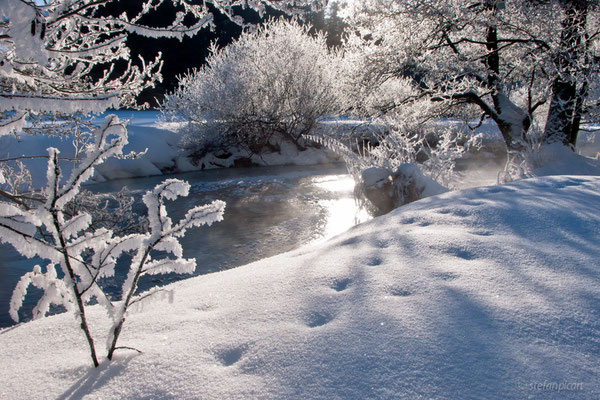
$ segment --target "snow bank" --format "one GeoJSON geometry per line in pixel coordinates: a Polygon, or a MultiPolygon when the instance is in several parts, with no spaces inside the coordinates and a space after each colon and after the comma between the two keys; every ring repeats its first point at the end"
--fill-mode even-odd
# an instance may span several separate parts
{"type": "MultiPolygon", "coordinates": [[[[122,120],[128,120],[128,144],[124,149],[125,154],[132,152],[146,152],[143,156],[135,159],[109,159],[103,164],[97,167],[93,180],[100,182],[108,180],[150,176],[222,167],[233,167],[237,154],[225,160],[210,154],[196,166],[192,164],[180,147],[181,134],[177,132],[180,124],[160,122],[160,113],[156,111],[113,111],[106,114],[115,114],[122,120]]],[[[13,136],[0,136],[0,158],[27,156],[47,156],[46,148],[53,147],[59,149],[61,157],[68,159],[75,157],[75,150],[69,137],[64,138],[43,136],[30,136],[23,133],[18,140],[13,136]]],[[[304,151],[299,151],[291,144],[286,146],[282,144],[281,152],[251,156],[251,163],[258,165],[311,165],[329,163],[338,160],[325,150],[310,148],[304,151]]],[[[22,160],[31,170],[34,188],[39,188],[45,185],[46,158],[22,160]]],[[[68,176],[72,168],[72,161],[63,161],[60,165],[63,171],[63,176],[68,176]]]]}
{"type": "MultiPolygon", "coordinates": [[[[84,341],[71,315],[58,315],[0,331],[0,399],[40,398],[267,399],[390,399],[394,398],[461,399],[597,399],[600,392],[599,302],[600,294],[600,177],[563,176],[526,180],[503,186],[492,186],[453,192],[417,201],[353,229],[331,240],[231,270],[182,281],[168,287],[174,294],[172,303],[158,299],[144,304],[128,317],[120,344],[140,348],[144,353],[122,350],[115,361],[92,370],[84,341]]],[[[105,320],[99,308],[91,309],[93,323],[105,320]]]]}
{"type": "Polygon", "coordinates": [[[568,174],[573,175],[600,175],[600,159],[587,157],[583,154],[589,151],[590,147],[580,146],[578,149],[580,154],[576,153],[559,143],[543,146],[538,154],[534,154],[535,158],[534,162],[540,166],[532,171],[534,176],[539,176],[562,175],[568,174]]]}
{"type": "Polygon", "coordinates": [[[578,135],[577,142],[577,149],[581,155],[593,158],[599,158],[600,152],[600,125],[590,125],[584,127],[591,131],[580,131],[578,135]]]}
{"type": "MultiPolygon", "coordinates": [[[[148,111],[119,111],[106,114],[117,114],[121,120],[130,120],[127,126],[128,132],[128,144],[124,149],[124,153],[149,151],[143,156],[137,159],[110,159],[96,168],[95,181],[102,181],[113,179],[157,175],[173,171],[177,160],[181,155],[178,150],[177,145],[180,139],[177,135],[157,125],[158,112],[148,111]]],[[[31,136],[22,133],[18,139],[13,136],[0,136],[0,158],[27,156],[46,156],[48,147],[57,148],[60,152],[60,157],[68,159],[75,157],[75,149],[72,144],[72,137],[31,136]]],[[[46,172],[47,158],[24,159],[23,161],[31,171],[34,188],[40,188],[46,184],[46,172]]],[[[63,176],[69,176],[73,166],[72,161],[60,161],[60,166],[63,172],[63,176]]],[[[101,115],[97,120],[100,122],[105,118],[101,115]]]]}
{"type": "Polygon", "coordinates": [[[395,171],[386,168],[370,167],[361,172],[362,184],[361,189],[366,197],[377,210],[376,215],[381,215],[405,204],[424,198],[444,193],[449,190],[425,175],[416,164],[408,163],[401,163],[395,171]]]}

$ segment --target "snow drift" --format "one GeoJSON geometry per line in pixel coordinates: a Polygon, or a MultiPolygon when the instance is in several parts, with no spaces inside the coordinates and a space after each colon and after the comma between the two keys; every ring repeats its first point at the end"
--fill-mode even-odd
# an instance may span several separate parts
{"type": "MultiPolygon", "coordinates": [[[[403,398],[476,399],[569,398],[596,399],[600,391],[599,338],[600,258],[600,177],[562,176],[526,180],[503,186],[484,187],[443,194],[418,201],[352,229],[330,240],[232,270],[191,279],[170,285],[173,302],[155,301],[143,304],[130,316],[122,335],[122,344],[143,350],[143,354],[123,350],[114,361],[92,370],[83,340],[71,315],[58,315],[0,331],[0,397],[8,399],[31,398],[157,398],[161,399],[288,398],[403,398]]],[[[105,319],[99,308],[93,308],[90,317],[96,322],[105,319]]]]}

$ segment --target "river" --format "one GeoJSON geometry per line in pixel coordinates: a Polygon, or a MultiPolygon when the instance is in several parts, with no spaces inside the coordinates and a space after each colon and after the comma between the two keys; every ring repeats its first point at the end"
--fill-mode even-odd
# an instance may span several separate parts
{"type": "MultiPolygon", "coordinates": [[[[244,265],[254,261],[294,249],[304,244],[328,238],[343,232],[358,222],[368,219],[367,215],[359,210],[352,196],[354,183],[343,165],[295,166],[212,170],[167,176],[187,180],[191,185],[190,196],[167,204],[168,213],[176,221],[189,208],[220,198],[227,203],[224,220],[209,227],[194,228],[181,240],[186,258],[196,257],[198,265],[194,275],[200,275],[244,265]]],[[[39,260],[25,260],[9,246],[2,244],[0,248],[0,328],[15,324],[7,312],[12,291],[21,275],[31,270],[39,260]]],[[[137,201],[136,208],[142,209],[141,198],[142,194],[162,181],[164,176],[111,181],[86,187],[95,192],[115,192],[126,186],[137,201]]],[[[158,284],[164,284],[190,276],[172,275],[162,276],[150,276],[139,284],[143,289],[158,284]]],[[[29,320],[36,297],[35,291],[28,297],[20,314],[22,320],[29,320]]],[[[120,276],[105,283],[110,294],[118,295],[120,276]]]]}

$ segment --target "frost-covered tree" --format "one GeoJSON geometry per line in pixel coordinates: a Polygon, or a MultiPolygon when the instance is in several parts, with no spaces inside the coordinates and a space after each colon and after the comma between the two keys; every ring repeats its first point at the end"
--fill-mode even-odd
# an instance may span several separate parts
{"type": "Polygon", "coordinates": [[[318,6],[319,0],[296,1],[280,0],[215,0],[198,3],[190,0],[139,0],[139,12],[135,15],[122,14],[115,16],[108,16],[102,13],[105,7],[115,4],[116,0],[0,0],[0,7],[0,110],[2,114],[0,134],[5,134],[23,126],[25,117],[33,110],[40,112],[102,111],[110,107],[135,105],[135,95],[161,79],[159,71],[160,59],[149,61],[139,60],[137,64],[132,60],[125,42],[129,33],[152,37],[163,37],[180,39],[197,34],[201,29],[211,27],[214,19],[209,9],[214,9],[243,25],[242,19],[233,12],[236,7],[250,7],[263,14],[267,6],[290,13],[297,13],[309,6],[318,6]],[[158,9],[166,1],[173,2],[179,11],[170,24],[164,21],[161,27],[150,26],[144,23],[145,17],[158,9]],[[117,60],[128,62],[126,68],[114,68],[117,60]],[[102,66],[103,74],[93,69],[102,66]]]}
{"type": "Polygon", "coordinates": [[[350,38],[347,45],[349,55],[359,60],[350,75],[361,89],[349,93],[367,93],[393,80],[409,79],[413,90],[404,95],[390,97],[389,101],[376,105],[381,112],[402,107],[406,104],[423,99],[455,106],[467,105],[478,108],[482,115],[495,121],[510,151],[521,151],[526,145],[526,134],[537,116],[543,124],[545,115],[556,116],[557,105],[564,106],[565,102],[557,98],[561,82],[566,80],[583,89],[597,71],[598,31],[598,9],[586,1],[462,0],[367,0],[352,18],[357,34],[350,38]],[[580,11],[575,4],[586,3],[587,7],[580,11]],[[583,73],[577,75],[568,72],[574,69],[583,73]],[[544,112],[543,106],[549,106],[551,111],[544,112]],[[555,21],[564,21],[562,25],[555,21]]]}
{"type": "Polygon", "coordinates": [[[243,33],[236,41],[223,48],[218,48],[215,43],[205,66],[181,77],[178,89],[167,97],[164,106],[167,112],[176,114],[190,123],[189,130],[201,141],[207,136],[207,125],[217,132],[219,144],[233,144],[246,146],[252,152],[260,152],[274,136],[282,137],[301,147],[300,139],[312,130],[320,117],[334,112],[337,108],[335,92],[335,68],[339,57],[337,53],[328,50],[323,34],[309,35],[309,28],[293,21],[271,20],[256,30],[243,33]]]}
{"type": "Polygon", "coordinates": [[[195,261],[183,259],[181,247],[177,240],[190,227],[212,223],[222,218],[224,203],[218,201],[211,204],[192,208],[181,221],[174,223],[167,215],[164,201],[188,194],[189,184],[175,180],[167,180],[145,195],[143,200],[148,210],[149,233],[118,234],[108,220],[96,225],[89,204],[78,198],[83,183],[93,175],[94,168],[110,157],[123,157],[122,150],[127,142],[127,131],[124,123],[109,115],[101,126],[95,127],[79,115],[135,104],[135,95],[160,79],[160,58],[150,62],[142,60],[136,65],[130,60],[125,40],[130,32],[153,37],[183,38],[211,25],[212,17],[209,5],[240,23],[233,14],[234,7],[245,5],[263,13],[267,5],[290,12],[306,2],[226,0],[215,0],[199,4],[186,0],[170,0],[180,9],[174,19],[160,27],[145,25],[145,17],[167,0],[140,1],[140,12],[135,15],[106,16],[101,9],[116,0],[0,0],[0,135],[25,132],[74,136],[78,156],[69,177],[62,175],[58,150],[51,148],[42,156],[48,159],[47,182],[43,191],[23,192],[22,188],[30,175],[19,157],[0,161],[0,240],[10,244],[25,257],[38,257],[48,262],[23,276],[11,297],[10,314],[18,322],[18,311],[30,284],[41,288],[44,292],[34,311],[34,318],[43,317],[53,303],[73,311],[87,340],[94,366],[99,365],[95,344],[86,314],[86,305],[93,300],[105,306],[113,322],[107,345],[108,357],[112,358],[129,306],[146,298],[149,294],[137,294],[137,283],[141,275],[174,272],[189,272],[195,269],[195,261]],[[113,304],[104,293],[99,281],[114,274],[115,263],[126,252],[134,253],[129,272],[123,284],[123,299],[113,304]],[[115,66],[118,60],[126,61],[125,69],[115,66]]]}

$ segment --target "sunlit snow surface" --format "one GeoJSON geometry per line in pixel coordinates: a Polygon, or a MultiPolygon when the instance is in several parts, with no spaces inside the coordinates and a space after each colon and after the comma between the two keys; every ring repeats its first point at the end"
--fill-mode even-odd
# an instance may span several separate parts
{"type": "MultiPolygon", "coordinates": [[[[92,370],[84,339],[71,315],[59,315],[0,331],[0,399],[47,398],[76,399],[333,399],[597,399],[600,394],[600,247],[600,177],[562,176],[525,180],[513,184],[469,189],[425,199],[353,228],[337,237],[239,268],[182,281],[167,287],[173,291],[173,302],[157,299],[144,304],[127,318],[121,345],[137,347],[144,353],[122,350],[115,361],[92,370]]],[[[93,308],[90,314],[95,326],[107,325],[101,309],[93,308]]],[[[98,343],[105,342],[97,327],[98,343]]]]}

